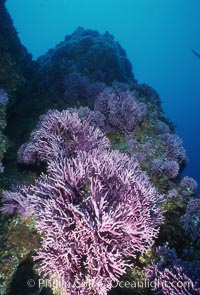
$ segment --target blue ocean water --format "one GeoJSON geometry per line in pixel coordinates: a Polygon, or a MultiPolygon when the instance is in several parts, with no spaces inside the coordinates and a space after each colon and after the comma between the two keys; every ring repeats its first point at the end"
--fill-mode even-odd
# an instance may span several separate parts
{"type": "Polygon", "coordinates": [[[199,154],[200,148],[200,119],[199,115],[200,109],[200,60],[192,53],[192,49],[200,53],[200,16],[200,0],[123,0],[29,0],[7,0],[7,7],[13,19],[21,40],[35,59],[64,39],[66,35],[71,33],[79,26],[91,29],[96,29],[102,33],[108,30],[112,33],[126,51],[133,66],[133,71],[138,81],[147,83],[158,92],[161,98],[165,112],[177,127],[177,133],[183,140],[190,161],[184,173],[195,178],[200,184],[200,158],[199,154]]]}

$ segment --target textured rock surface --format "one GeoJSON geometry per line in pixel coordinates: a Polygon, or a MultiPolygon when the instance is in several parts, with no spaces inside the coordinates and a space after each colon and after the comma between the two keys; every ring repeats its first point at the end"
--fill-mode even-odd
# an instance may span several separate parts
{"type": "Polygon", "coordinates": [[[21,43],[19,39],[11,18],[5,7],[5,0],[0,0],[0,86],[8,91],[12,93],[18,89],[22,85],[26,82],[26,76],[28,73],[29,67],[31,64],[31,55],[29,55],[25,47],[21,43]]]}
{"type": "Polygon", "coordinates": [[[115,41],[113,36],[108,32],[101,34],[97,31],[89,30],[79,27],[73,34],[66,36],[65,40],[57,45],[55,49],[51,49],[43,56],[38,59],[42,72],[47,74],[46,79],[47,85],[54,83],[56,83],[55,78],[55,71],[58,79],[62,80],[62,77],[72,72],[79,72],[89,77],[93,81],[101,81],[110,84],[116,80],[116,81],[129,83],[134,81],[134,77],[131,64],[127,57],[125,50],[121,47],[119,43],[115,41]]]}

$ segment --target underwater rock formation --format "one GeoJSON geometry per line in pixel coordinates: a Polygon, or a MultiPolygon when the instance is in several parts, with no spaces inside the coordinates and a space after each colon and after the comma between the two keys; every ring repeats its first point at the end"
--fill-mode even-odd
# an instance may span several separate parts
{"type": "Polygon", "coordinates": [[[41,56],[38,60],[45,84],[50,90],[55,92],[58,97],[64,87],[63,82],[65,76],[71,73],[76,72],[88,77],[93,82],[98,81],[103,82],[109,85],[115,81],[127,83],[132,83],[135,81],[133,76],[131,64],[127,57],[125,50],[121,47],[119,43],[114,40],[114,36],[107,32],[103,35],[96,31],[91,30],[87,30],[81,27],[79,27],[73,34],[66,36],[64,41],[58,44],[55,49],[49,50],[45,55],[41,56]]]}
{"type": "Polygon", "coordinates": [[[0,87],[4,88],[7,91],[12,94],[14,92],[18,90],[18,88],[25,84],[27,77],[28,71],[32,64],[32,60],[31,55],[27,52],[26,48],[22,45],[19,39],[11,18],[5,6],[5,0],[0,0],[0,87]]]}
{"type": "MultiPolygon", "coordinates": [[[[6,91],[5,92],[9,98],[9,103],[5,105],[0,104],[0,114],[1,128],[0,155],[0,161],[2,160],[3,154],[7,149],[11,147],[15,147],[16,143],[17,127],[13,134],[8,132],[8,129],[11,121],[16,119],[15,124],[18,119],[18,114],[21,116],[17,110],[16,106],[18,102],[18,94],[21,96],[22,91],[26,86],[30,78],[31,74],[35,69],[35,65],[32,60],[32,56],[28,53],[27,49],[22,45],[15,28],[12,20],[6,8],[5,4],[6,0],[0,0],[0,87],[1,91],[0,95],[2,100],[2,91],[6,91]],[[6,138],[2,133],[3,129],[9,139],[7,141],[6,138]],[[9,144],[5,143],[9,141],[9,144]],[[14,140],[12,143],[12,138],[14,140]],[[6,122],[9,121],[9,124],[6,122]]],[[[10,159],[5,159],[5,161],[13,163],[14,155],[8,158],[10,159]]],[[[5,158],[7,157],[7,154],[4,154],[5,158]]]]}
{"type": "MultiPolygon", "coordinates": [[[[26,49],[21,43],[19,39],[11,18],[5,6],[5,0],[0,0],[0,162],[2,161],[4,154],[8,147],[6,136],[3,134],[7,123],[6,122],[7,120],[6,109],[8,102],[8,96],[9,98],[9,107],[15,102],[16,98],[16,93],[21,87],[25,85],[29,68],[31,65],[31,57],[28,53],[26,49]]],[[[3,171],[2,165],[0,163],[0,170],[3,171]]]]}

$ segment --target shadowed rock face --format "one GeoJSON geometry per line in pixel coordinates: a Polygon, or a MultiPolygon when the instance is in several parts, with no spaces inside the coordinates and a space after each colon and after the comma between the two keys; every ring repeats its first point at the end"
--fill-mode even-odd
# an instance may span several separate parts
{"type": "Polygon", "coordinates": [[[65,40],[57,45],[55,49],[52,49],[38,59],[41,71],[45,76],[45,82],[47,86],[51,85],[56,85],[56,78],[59,79],[60,87],[65,76],[72,72],[78,72],[88,77],[92,82],[97,81],[104,82],[109,85],[115,81],[128,83],[135,82],[131,64],[127,57],[125,50],[121,47],[119,43],[115,41],[113,36],[107,32],[102,35],[96,31],[91,30],[87,30],[81,27],[79,27],[73,34],[66,36],[65,40]]]}
{"type": "Polygon", "coordinates": [[[28,70],[32,62],[31,57],[28,53],[26,49],[22,45],[19,39],[11,18],[5,6],[5,0],[0,0],[0,172],[3,172],[3,165],[1,162],[8,147],[8,142],[4,132],[7,122],[7,106],[9,100],[9,105],[12,105],[16,100],[16,94],[20,88],[25,86],[27,79],[28,70]]]}
{"type": "Polygon", "coordinates": [[[26,48],[22,45],[19,39],[15,28],[14,27],[13,22],[5,6],[5,0],[0,0],[0,87],[5,88],[9,93],[13,94],[21,85],[25,83],[27,74],[31,65],[32,60],[31,55],[27,52],[26,48]]]}
{"type": "MultiPolygon", "coordinates": [[[[5,6],[6,0],[0,0],[0,98],[1,102],[0,107],[0,160],[2,160],[5,151],[7,150],[8,146],[6,137],[3,135],[7,122],[10,122],[10,117],[16,117],[16,120],[19,120],[20,116],[23,117],[22,112],[17,117],[15,108],[18,103],[18,94],[20,97],[22,91],[29,82],[28,82],[31,72],[34,68],[34,63],[31,56],[28,52],[26,48],[22,45],[15,28],[12,20],[5,6]],[[6,105],[7,104],[2,105],[2,94],[5,93],[10,104],[6,105]]],[[[16,130],[12,125],[13,134],[16,130]]]]}

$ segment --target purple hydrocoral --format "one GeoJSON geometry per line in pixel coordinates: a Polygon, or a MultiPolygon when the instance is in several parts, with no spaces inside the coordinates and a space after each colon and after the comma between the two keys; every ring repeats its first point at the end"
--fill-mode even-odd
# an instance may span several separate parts
{"type": "Polygon", "coordinates": [[[183,206],[184,208],[188,198],[191,198],[191,195],[194,195],[197,189],[198,185],[196,181],[193,178],[186,176],[182,178],[178,186],[177,183],[176,183],[172,185],[171,186],[170,190],[166,193],[167,198],[176,198],[179,204],[179,206],[183,206]]]}
{"type": "Polygon", "coordinates": [[[180,196],[179,195],[179,193],[177,189],[175,188],[170,189],[167,193],[166,196],[168,199],[172,198],[180,196]]]}
{"type": "Polygon", "coordinates": [[[5,107],[7,104],[9,99],[7,94],[5,90],[0,88],[0,107],[5,107]]]}
{"type": "Polygon", "coordinates": [[[193,178],[186,176],[181,180],[180,187],[181,191],[182,189],[182,193],[186,194],[186,195],[190,194],[194,194],[198,187],[198,185],[196,181],[193,178]]]}
{"type": "Polygon", "coordinates": [[[80,118],[82,118],[88,123],[93,126],[98,127],[103,130],[105,130],[105,122],[106,118],[105,117],[101,112],[97,111],[93,111],[91,110],[87,107],[80,107],[80,108],[75,111],[77,111],[80,118]]]}
{"type": "Polygon", "coordinates": [[[2,163],[0,161],[0,173],[3,173],[4,171],[4,167],[2,163]]]}
{"type": "Polygon", "coordinates": [[[168,133],[158,134],[152,136],[145,134],[138,140],[132,136],[126,139],[129,145],[129,153],[134,156],[138,160],[140,164],[150,175],[154,175],[171,179],[176,177],[179,173],[184,162],[186,162],[186,156],[185,149],[183,148],[181,139],[177,135],[168,133]]]}
{"type": "Polygon", "coordinates": [[[4,171],[4,167],[1,161],[3,157],[4,151],[5,153],[6,143],[6,139],[2,133],[2,130],[5,128],[6,124],[6,120],[5,109],[7,104],[9,100],[7,92],[4,89],[0,88],[0,123],[0,173],[3,173],[4,171]]]}
{"type": "Polygon", "coordinates": [[[156,247],[155,251],[155,255],[157,263],[159,270],[163,270],[167,267],[170,267],[175,264],[179,266],[180,266],[180,259],[178,259],[177,255],[174,249],[169,248],[168,243],[166,243],[162,246],[160,246],[156,247]]]}
{"type": "Polygon", "coordinates": [[[151,175],[153,176],[157,175],[156,176],[164,177],[163,176],[169,179],[175,178],[178,175],[179,171],[179,166],[177,162],[172,160],[165,160],[157,158],[158,159],[156,159],[152,161],[151,170],[151,175]]]}
{"type": "Polygon", "coordinates": [[[36,130],[32,132],[30,142],[24,145],[19,149],[18,156],[19,163],[32,164],[39,162],[46,162],[54,160],[60,157],[60,156],[69,157],[75,156],[78,151],[80,150],[88,152],[93,149],[98,148],[102,150],[111,148],[108,140],[99,129],[89,125],[89,123],[80,119],[76,111],[68,110],[64,110],[60,112],[56,110],[52,110],[40,118],[40,121],[36,130]]]}
{"type": "Polygon", "coordinates": [[[98,96],[95,102],[94,110],[101,112],[105,116],[106,120],[106,124],[109,128],[126,133],[131,131],[139,125],[143,119],[146,113],[146,108],[145,104],[137,101],[132,92],[128,91],[123,91],[119,88],[107,88],[98,96]]]}
{"type": "Polygon", "coordinates": [[[32,215],[33,212],[31,210],[29,201],[27,197],[28,194],[30,190],[28,187],[24,186],[22,187],[18,187],[15,192],[5,191],[3,191],[2,197],[2,201],[4,204],[0,211],[4,213],[11,214],[15,213],[15,212],[19,214],[24,218],[28,217],[28,216],[32,215]]]}
{"type": "Polygon", "coordinates": [[[153,281],[153,285],[154,294],[161,295],[199,295],[200,293],[200,288],[198,288],[194,282],[186,275],[182,267],[174,265],[171,269],[165,268],[164,270],[160,271],[158,266],[155,264],[148,268],[148,270],[146,273],[146,278],[151,281],[153,281]]]}
{"type": "Polygon", "coordinates": [[[37,228],[40,233],[45,235],[37,258],[42,260],[41,272],[53,274],[59,274],[61,280],[69,282],[82,282],[87,279],[98,282],[99,286],[94,285],[98,294],[106,294],[101,291],[102,286],[109,286],[112,280],[117,280],[124,272],[129,263],[124,260],[124,256],[134,257],[137,252],[142,253],[151,246],[158,231],[157,226],[161,219],[160,210],[155,207],[160,198],[154,189],[150,186],[146,177],[139,169],[138,165],[126,156],[117,152],[109,153],[100,153],[95,152],[91,154],[82,153],[75,159],[64,161],[61,158],[59,162],[50,164],[47,176],[43,176],[36,184],[32,201],[34,208],[37,228]]]}
{"type": "Polygon", "coordinates": [[[154,124],[153,127],[153,128],[155,132],[155,134],[168,134],[170,133],[170,129],[169,125],[168,125],[164,122],[158,119],[157,119],[154,124]]]}
{"type": "MultiPolygon", "coordinates": [[[[93,150],[91,153],[81,152],[74,158],[69,159],[59,158],[48,165],[47,174],[42,175],[31,188],[26,199],[30,201],[27,206],[34,215],[38,232],[42,234],[42,246],[37,252],[36,259],[42,259],[39,271],[48,276],[56,275],[61,282],[67,282],[70,294],[79,294],[75,285],[88,281],[90,286],[83,288],[80,294],[86,294],[86,288],[88,293],[103,295],[111,288],[111,281],[117,281],[131,264],[125,257],[135,257],[137,253],[143,253],[151,247],[158,232],[159,225],[162,220],[162,215],[158,205],[162,199],[151,185],[145,173],[141,171],[136,161],[130,159],[127,155],[115,152],[93,150]]],[[[6,208],[6,195],[4,208],[6,208]]]]}
{"type": "Polygon", "coordinates": [[[146,279],[151,282],[151,287],[155,286],[154,290],[154,294],[172,294],[176,295],[183,294],[181,295],[190,294],[200,294],[200,282],[199,275],[200,265],[200,261],[194,261],[190,262],[179,259],[174,249],[170,249],[166,243],[164,246],[160,246],[155,249],[155,255],[151,265],[146,267],[145,272],[146,279]]]}
{"type": "Polygon", "coordinates": [[[187,205],[186,209],[186,213],[182,216],[181,220],[183,228],[186,234],[190,236],[192,240],[193,241],[200,245],[200,198],[196,199],[192,199],[187,205]]]}
{"type": "Polygon", "coordinates": [[[159,136],[160,141],[164,144],[165,149],[165,153],[168,159],[175,160],[179,163],[181,164],[184,161],[186,161],[186,153],[184,148],[182,144],[182,140],[176,135],[174,134],[170,134],[166,133],[159,136]]]}
{"type": "Polygon", "coordinates": [[[69,74],[65,77],[64,84],[64,97],[68,102],[77,103],[78,101],[86,103],[86,102],[91,105],[95,104],[94,103],[94,100],[97,98],[98,94],[104,90],[106,86],[104,83],[100,82],[95,82],[91,83],[88,78],[87,76],[83,76],[79,73],[74,72],[69,74]]]}
{"type": "Polygon", "coordinates": [[[200,261],[194,260],[193,261],[187,262],[188,261],[183,261],[181,265],[183,269],[185,274],[200,288],[200,261]]]}

